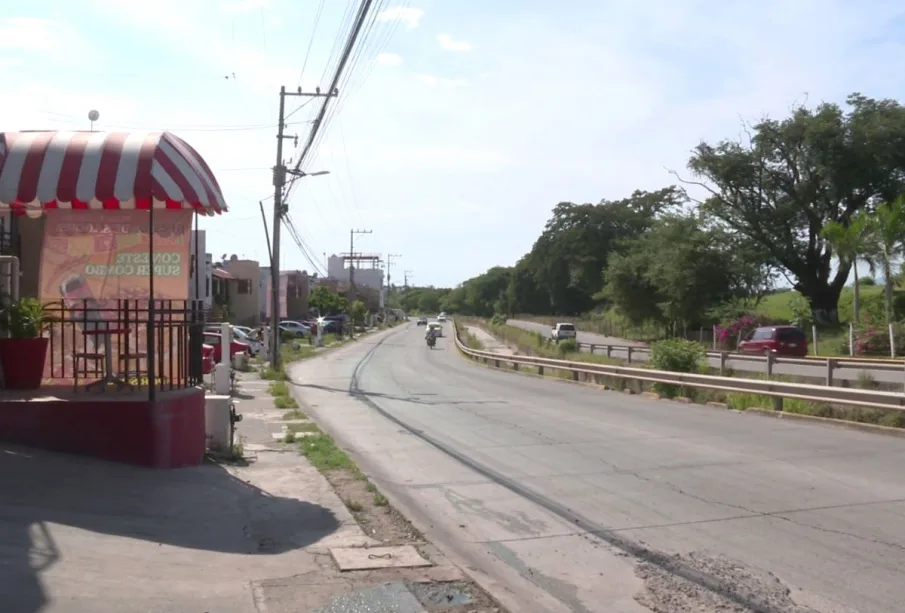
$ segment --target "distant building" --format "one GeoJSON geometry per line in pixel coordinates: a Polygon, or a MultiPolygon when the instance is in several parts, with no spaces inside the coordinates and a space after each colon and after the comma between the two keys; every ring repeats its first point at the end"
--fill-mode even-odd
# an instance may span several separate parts
{"type": "Polygon", "coordinates": [[[347,253],[333,254],[328,258],[327,271],[329,278],[334,279],[346,284],[350,283],[350,269],[354,265],[354,283],[356,287],[366,287],[379,291],[383,290],[384,278],[384,270],[380,268],[381,258],[379,254],[357,253],[351,256],[347,253]]]}
{"type": "Polygon", "coordinates": [[[223,264],[223,270],[235,279],[235,292],[230,294],[229,299],[230,311],[233,323],[237,325],[256,326],[261,325],[261,317],[259,309],[259,297],[260,267],[258,262],[254,260],[241,260],[235,254],[223,264]]]}

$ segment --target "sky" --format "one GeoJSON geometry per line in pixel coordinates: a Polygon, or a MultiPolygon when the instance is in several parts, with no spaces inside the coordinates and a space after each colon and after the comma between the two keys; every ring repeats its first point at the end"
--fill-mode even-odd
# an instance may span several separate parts
{"type": "MultiPolygon", "coordinates": [[[[743,121],[784,116],[797,103],[840,102],[851,92],[902,99],[905,88],[905,3],[889,0],[767,0],[757,3],[723,0],[650,0],[633,4],[611,0],[408,0],[373,2],[380,14],[362,39],[317,144],[302,170],[331,174],[302,179],[287,205],[313,263],[283,231],[282,269],[324,270],[324,254],[348,251],[350,229],[372,230],[356,237],[355,251],[398,254],[391,273],[396,284],[408,269],[411,283],[451,287],[496,265],[511,265],[530,249],[558,201],[589,202],[625,197],[636,189],[655,190],[675,182],[668,170],[684,171],[690,151],[699,141],[739,137],[743,121]]],[[[100,113],[95,130],[170,130],[190,142],[213,168],[230,208],[228,214],[202,222],[210,252],[267,261],[268,253],[259,201],[272,208],[279,88],[326,89],[357,0],[78,0],[0,0],[0,68],[5,90],[0,102],[0,129],[88,130],[90,109],[100,113]]],[[[289,96],[287,134],[305,141],[319,100],[289,96]]],[[[288,139],[284,157],[294,163],[299,149],[288,139]]]]}

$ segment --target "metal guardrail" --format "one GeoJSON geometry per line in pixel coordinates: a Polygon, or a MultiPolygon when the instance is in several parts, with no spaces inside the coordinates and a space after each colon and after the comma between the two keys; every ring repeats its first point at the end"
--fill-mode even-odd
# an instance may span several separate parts
{"type": "Polygon", "coordinates": [[[469,348],[460,339],[458,324],[454,320],[456,348],[470,358],[499,367],[503,364],[511,365],[513,370],[518,370],[520,365],[535,367],[541,375],[545,368],[571,372],[573,380],[579,381],[581,377],[606,376],[702,389],[711,389],[729,392],[755,394],[774,398],[774,410],[782,411],[782,400],[788,398],[831,404],[839,404],[905,412],[905,394],[890,392],[762,380],[676,372],[562,360],[529,356],[507,355],[469,348]]]}
{"type": "MultiPolygon", "coordinates": [[[[775,364],[785,364],[807,366],[825,365],[829,362],[833,362],[836,368],[842,368],[863,369],[868,367],[873,370],[881,371],[900,372],[905,371],[905,359],[844,357],[805,356],[793,358],[789,357],[780,357],[772,355],[760,355],[736,352],[705,350],[705,356],[710,359],[717,359],[733,361],[742,361],[766,363],[771,357],[775,364]]],[[[614,351],[629,354],[649,354],[650,348],[646,346],[637,346],[582,343],[577,343],[580,348],[587,349],[593,354],[600,354],[603,350],[609,358],[614,351]]]]}

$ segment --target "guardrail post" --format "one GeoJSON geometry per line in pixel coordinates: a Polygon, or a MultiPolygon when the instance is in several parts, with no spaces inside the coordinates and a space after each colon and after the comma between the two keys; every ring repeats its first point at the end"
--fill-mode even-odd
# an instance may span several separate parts
{"type": "Polygon", "coordinates": [[[595,352],[595,347],[597,347],[593,344],[590,344],[589,347],[589,353],[593,355],[595,352]]]}
{"type": "Polygon", "coordinates": [[[495,367],[498,368],[500,367],[500,362],[499,360],[495,360],[494,363],[495,363],[495,367]]]}
{"type": "Polygon", "coordinates": [[[724,351],[720,353],[720,361],[719,372],[720,376],[725,376],[726,369],[728,357],[728,353],[724,351]]]}
{"type": "Polygon", "coordinates": [[[514,371],[518,371],[519,370],[519,366],[518,362],[513,362],[513,369],[514,371]]]}
{"type": "Polygon", "coordinates": [[[774,411],[779,412],[783,412],[783,398],[778,396],[773,398],[774,411]]]}
{"type": "Polygon", "coordinates": [[[632,346],[628,346],[627,349],[627,363],[630,364],[632,363],[633,350],[632,346]]]}
{"type": "Polygon", "coordinates": [[[827,359],[826,364],[826,385],[830,387],[834,385],[833,379],[834,377],[834,371],[836,367],[836,360],[832,359],[827,359]]]}
{"type": "Polygon", "coordinates": [[[537,365],[538,375],[543,376],[544,374],[544,369],[543,365],[537,365]]]}
{"type": "Polygon", "coordinates": [[[606,356],[608,359],[612,357],[612,345],[606,345],[606,356]]]}
{"type": "Polygon", "coordinates": [[[577,371],[572,371],[572,377],[573,381],[579,381],[580,379],[580,373],[577,371]]]}
{"type": "Polygon", "coordinates": [[[774,361],[775,361],[774,355],[771,353],[766,353],[766,375],[768,378],[772,378],[773,374],[774,361]]]}

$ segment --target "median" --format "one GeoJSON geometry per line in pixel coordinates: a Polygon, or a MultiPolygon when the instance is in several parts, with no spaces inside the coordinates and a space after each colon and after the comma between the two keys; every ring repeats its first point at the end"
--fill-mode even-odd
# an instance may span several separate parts
{"type": "MultiPolygon", "coordinates": [[[[577,343],[568,340],[555,345],[540,334],[505,324],[501,321],[457,318],[457,323],[482,330],[510,348],[515,354],[520,355],[604,365],[715,375],[721,374],[707,364],[703,349],[698,343],[681,340],[660,341],[651,345],[651,363],[629,363],[622,359],[580,352],[577,343]]],[[[695,388],[646,382],[636,379],[599,374],[580,373],[570,370],[546,366],[518,365],[520,372],[588,383],[624,393],[643,394],[653,397],[720,406],[736,410],[762,409],[773,412],[774,398],[759,394],[695,388]]],[[[905,428],[905,413],[899,411],[811,401],[795,398],[785,398],[782,403],[783,413],[861,424],[866,424],[899,429],[905,428]]],[[[722,375],[753,380],[768,380],[767,375],[734,371],[722,375]]],[[[866,375],[857,381],[858,387],[868,390],[876,390],[881,386],[866,375]]],[[[807,383],[799,377],[773,375],[769,380],[790,383],[807,383]]]]}

